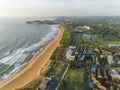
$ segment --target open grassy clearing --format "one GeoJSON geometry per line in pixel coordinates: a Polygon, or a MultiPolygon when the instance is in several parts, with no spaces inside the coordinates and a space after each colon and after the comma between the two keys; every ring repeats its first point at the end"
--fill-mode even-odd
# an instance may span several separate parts
{"type": "Polygon", "coordinates": [[[88,78],[88,74],[83,70],[85,69],[72,69],[70,68],[67,73],[64,79],[65,85],[64,83],[65,87],[64,85],[64,90],[75,90],[77,87],[77,90],[87,90],[88,78]]]}
{"type": "Polygon", "coordinates": [[[80,46],[87,46],[91,45],[103,47],[108,46],[110,44],[120,44],[120,40],[119,37],[118,37],[114,35],[114,36],[110,34],[106,35],[108,34],[104,35],[104,36],[103,38],[103,33],[97,34],[90,33],[84,32],[82,33],[75,33],[74,36],[75,45],[80,46]],[[85,34],[88,35],[90,35],[90,38],[89,39],[84,36],[85,34]]]}

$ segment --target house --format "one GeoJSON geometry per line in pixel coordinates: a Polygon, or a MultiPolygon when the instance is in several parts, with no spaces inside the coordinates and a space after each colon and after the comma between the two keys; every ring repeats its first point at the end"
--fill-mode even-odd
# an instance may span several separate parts
{"type": "Polygon", "coordinates": [[[109,65],[105,65],[105,69],[108,70],[110,69],[110,66],[109,65]]]}
{"type": "Polygon", "coordinates": [[[85,59],[85,55],[84,55],[81,53],[79,53],[77,57],[77,60],[79,60],[83,61],[85,59]]]}
{"type": "Polygon", "coordinates": [[[48,84],[51,80],[51,77],[46,77],[46,78],[40,85],[38,89],[39,90],[45,90],[48,84]]]}
{"type": "Polygon", "coordinates": [[[120,60],[119,59],[118,64],[120,64],[120,60]]]}
{"type": "Polygon", "coordinates": [[[88,48],[87,50],[89,54],[94,54],[94,52],[92,48],[88,48]]]}
{"type": "Polygon", "coordinates": [[[113,75],[118,75],[118,71],[114,69],[111,70],[112,74],[113,75]]]}
{"type": "Polygon", "coordinates": [[[114,61],[113,60],[113,56],[111,55],[107,55],[107,60],[109,64],[113,63],[114,61]]]}
{"type": "Polygon", "coordinates": [[[69,47],[66,52],[66,59],[72,61],[76,60],[75,59],[76,54],[78,54],[78,52],[76,52],[76,46],[69,46],[69,47]]]}
{"type": "Polygon", "coordinates": [[[92,74],[94,74],[95,75],[97,68],[96,66],[92,66],[91,69],[92,74]]]}
{"type": "Polygon", "coordinates": [[[74,61],[75,60],[75,56],[73,54],[73,50],[69,49],[66,51],[66,59],[72,61],[74,61]]]}
{"type": "Polygon", "coordinates": [[[112,77],[115,78],[119,78],[120,80],[120,75],[118,71],[116,69],[112,69],[111,72],[112,77]]]}

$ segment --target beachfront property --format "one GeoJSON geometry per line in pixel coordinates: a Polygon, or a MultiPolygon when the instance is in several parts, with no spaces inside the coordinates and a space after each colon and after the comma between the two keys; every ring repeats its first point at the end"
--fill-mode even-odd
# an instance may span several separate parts
{"type": "Polygon", "coordinates": [[[76,54],[78,53],[76,52],[75,51],[76,47],[77,46],[69,46],[69,47],[66,52],[66,59],[72,61],[76,60],[75,59],[75,52],[76,54]]]}
{"type": "Polygon", "coordinates": [[[51,80],[51,77],[45,77],[47,78],[43,81],[42,82],[38,88],[38,90],[45,90],[47,86],[51,80]]]}
{"type": "Polygon", "coordinates": [[[75,56],[73,55],[73,51],[69,49],[68,51],[67,49],[66,55],[66,59],[72,61],[76,60],[75,59],[75,56]]]}

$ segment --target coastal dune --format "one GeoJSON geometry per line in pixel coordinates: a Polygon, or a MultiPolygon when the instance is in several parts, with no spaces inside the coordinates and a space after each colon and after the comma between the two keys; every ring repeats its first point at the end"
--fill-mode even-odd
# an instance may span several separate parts
{"type": "Polygon", "coordinates": [[[40,71],[44,66],[45,68],[45,65],[49,60],[50,57],[54,51],[57,47],[58,45],[59,47],[59,43],[62,38],[64,31],[64,29],[63,28],[59,28],[59,32],[55,39],[46,46],[44,47],[43,51],[34,57],[33,60],[32,60],[19,71],[12,77],[6,81],[0,84],[0,90],[13,90],[17,88],[21,87],[33,80],[36,79],[40,78],[40,71]]]}

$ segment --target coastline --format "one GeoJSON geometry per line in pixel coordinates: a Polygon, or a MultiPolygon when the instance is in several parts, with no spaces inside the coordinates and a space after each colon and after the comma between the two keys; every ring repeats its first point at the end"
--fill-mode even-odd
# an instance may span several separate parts
{"type": "Polygon", "coordinates": [[[55,39],[52,41],[47,45],[46,45],[42,51],[43,52],[41,52],[34,57],[29,63],[24,66],[14,75],[9,79],[4,82],[0,84],[0,90],[13,90],[17,88],[19,88],[23,86],[29,82],[35,79],[40,78],[40,71],[43,67],[48,62],[50,57],[54,51],[57,47],[58,45],[59,47],[59,43],[62,38],[64,30],[62,27],[62,29],[58,27],[59,28],[59,32],[55,39]]]}

